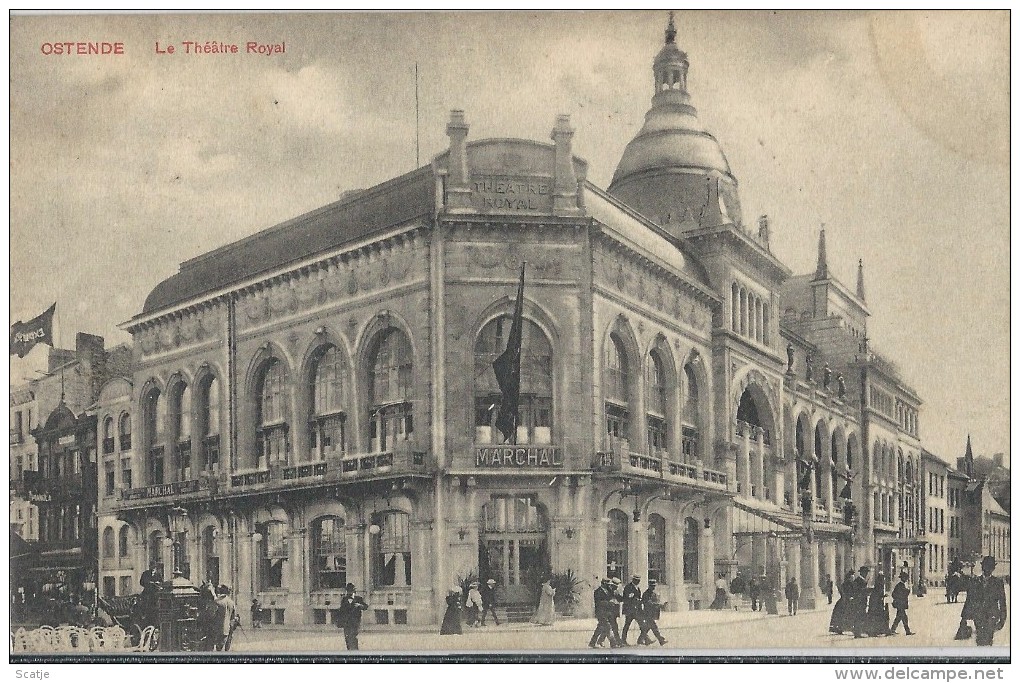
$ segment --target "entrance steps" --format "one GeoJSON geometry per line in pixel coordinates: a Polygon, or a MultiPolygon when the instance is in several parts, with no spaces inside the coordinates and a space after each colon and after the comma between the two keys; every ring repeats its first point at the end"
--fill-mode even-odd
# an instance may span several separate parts
{"type": "Polygon", "coordinates": [[[497,612],[500,616],[500,620],[509,623],[526,623],[530,622],[536,609],[532,606],[527,604],[505,604],[497,607],[497,612]]]}

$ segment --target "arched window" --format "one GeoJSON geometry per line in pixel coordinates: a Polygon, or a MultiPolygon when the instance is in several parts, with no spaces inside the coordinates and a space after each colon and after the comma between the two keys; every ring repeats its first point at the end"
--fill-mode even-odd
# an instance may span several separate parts
{"type": "Polygon", "coordinates": [[[628,556],[629,522],[627,514],[617,509],[612,509],[608,514],[607,536],[606,577],[624,580],[628,578],[628,556]]]}
{"type": "Polygon", "coordinates": [[[666,523],[664,517],[654,513],[649,516],[648,529],[648,579],[664,583],[668,582],[667,576],[666,547],[666,523]]]}
{"type": "Polygon", "coordinates": [[[202,436],[200,462],[200,466],[204,472],[216,472],[219,468],[220,442],[219,436],[220,428],[220,399],[218,379],[211,374],[199,384],[198,408],[198,421],[197,430],[202,436]]]}
{"type": "MultiPolygon", "coordinates": [[[[522,323],[520,395],[517,418],[516,443],[521,444],[550,444],[552,440],[552,407],[553,389],[551,344],[542,329],[531,320],[524,319],[522,323]]],[[[475,343],[474,364],[475,443],[503,443],[506,439],[496,426],[502,400],[492,363],[506,350],[512,322],[510,316],[501,316],[490,321],[482,328],[475,343]]]]}
{"type": "Polygon", "coordinates": [[[667,452],[670,427],[668,419],[667,378],[666,371],[659,351],[653,349],[649,355],[646,370],[645,384],[646,390],[646,404],[647,438],[649,454],[663,453],[667,452]]]}
{"type": "Polygon", "coordinates": [[[733,283],[731,287],[731,329],[735,332],[739,332],[740,311],[739,290],[737,283],[733,283]]]}
{"type": "Polygon", "coordinates": [[[130,536],[129,538],[130,528],[127,524],[121,527],[118,537],[118,556],[125,559],[129,554],[129,550],[130,536]]]}
{"type": "Polygon", "coordinates": [[[629,437],[629,372],[626,352],[622,341],[617,334],[612,333],[605,347],[605,404],[607,432],[611,439],[629,437]]]}
{"type": "Polygon", "coordinates": [[[287,565],[288,553],[285,532],[286,526],[284,522],[278,521],[272,521],[261,526],[260,561],[259,584],[262,590],[284,588],[285,569],[287,565]]]}
{"type": "Polygon", "coordinates": [[[493,578],[502,587],[504,598],[510,601],[531,596],[531,588],[550,567],[547,541],[548,531],[547,518],[543,509],[534,496],[520,496],[494,495],[482,508],[483,527],[480,536],[479,565],[479,576],[486,579],[493,578]]]}
{"type": "Polygon", "coordinates": [[[143,430],[148,466],[147,471],[149,484],[160,484],[165,482],[164,461],[165,457],[164,447],[161,443],[165,421],[165,403],[158,388],[153,387],[148,391],[143,400],[143,430]]]}
{"type": "Polygon", "coordinates": [[[191,480],[191,389],[184,381],[178,381],[171,390],[172,444],[175,454],[175,469],[178,480],[191,480]]]}
{"type": "Polygon", "coordinates": [[[289,457],[290,447],[288,435],[289,428],[287,416],[287,398],[288,378],[286,368],[282,362],[272,357],[266,364],[258,390],[257,466],[263,468],[275,463],[287,464],[289,457]]]}
{"type": "Polygon", "coordinates": [[[385,452],[393,448],[394,443],[408,440],[413,431],[413,361],[410,343],[403,332],[395,328],[390,328],[380,334],[369,359],[370,374],[369,379],[369,435],[372,452],[385,452]]]}
{"type": "Polygon", "coordinates": [[[699,583],[699,563],[700,526],[696,518],[688,517],[684,519],[683,532],[683,579],[685,583],[699,583]]]}
{"type": "Polygon", "coordinates": [[[347,560],[344,519],[332,516],[319,519],[313,525],[312,547],[313,573],[313,588],[318,589],[343,589],[347,582],[347,560]]]}
{"type": "Polygon", "coordinates": [[[685,461],[701,457],[700,430],[700,391],[692,363],[687,363],[684,367],[684,388],[683,405],[681,418],[682,422],[682,450],[685,461]]]}
{"type": "Polygon", "coordinates": [[[216,586],[220,585],[220,560],[216,543],[217,531],[214,526],[208,525],[202,530],[200,539],[201,547],[201,561],[205,580],[216,586]]]}
{"type": "Polygon", "coordinates": [[[120,451],[131,450],[131,439],[132,431],[130,413],[125,413],[120,416],[119,423],[119,431],[120,451]]]}
{"type": "Polygon", "coordinates": [[[408,514],[400,511],[391,511],[374,516],[374,523],[378,528],[378,533],[373,535],[372,546],[373,574],[374,582],[377,587],[407,587],[411,585],[410,523],[408,514]]]}
{"type": "Polygon", "coordinates": [[[115,537],[114,529],[110,526],[104,528],[102,539],[102,558],[113,558],[116,556],[115,537]]]}
{"type": "Polygon", "coordinates": [[[115,450],[114,423],[113,417],[106,417],[103,423],[103,435],[102,448],[104,454],[112,454],[115,450]]]}
{"type": "Polygon", "coordinates": [[[345,368],[342,355],[337,347],[330,345],[323,350],[317,358],[313,366],[311,387],[312,415],[309,425],[309,442],[315,459],[323,459],[327,456],[346,452],[346,427],[347,409],[345,368]]]}

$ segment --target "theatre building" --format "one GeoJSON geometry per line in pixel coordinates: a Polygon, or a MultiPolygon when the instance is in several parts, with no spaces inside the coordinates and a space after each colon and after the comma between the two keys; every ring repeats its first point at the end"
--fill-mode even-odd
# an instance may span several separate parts
{"type": "MultiPolygon", "coordinates": [[[[787,354],[835,355],[824,339],[862,334],[833,319],[822,300],[866,316],[863,299],[826,275],[802,282],[820,307],[791,326],[779,297],[791,273],[769,250],[767,222],[751,233],[741,221],[736,181],[716,140],[700,126],[686,89],[687,57],[677,48],[672,23],[653,67],[654,98],[644,128],[628,146],[608,191],[589,182],[587,162],[574,155],[570,120],[557,116],[547,143],[507,138],[470,141],[464,112],[454,111],[447,126],[449,145],[431,164],[181,264],[180,271],[154,288],[140,313],[123,326],[134,338],[135,364],[130,386],[111,387],[110,401],[127,391],[127,405],[98,413],[102,424],[130,414],[134,469],[129,483],[116,479],[106,507],[128,531],[132,572],[147,565],[232,585],[240,605],[257,596],[274,624],[329,624],[345,583],[352,582],[368,597],[370,624],[436,623],[451,585],[470,575],[496,579],[503,606],[533,608],[542,579],[571,570],[581,582],[578,614],[591,614],[590,591],[601,576],[656,578],[672,610],[708,607],[716,578],[761,571],[776,581],[798,571],[805,586],[852,563],[853,529],[842,517],[841,477],[867,456],[859,401],[861,357],[842,388],[797,369],[787,354]],[[514,445],[494,426],[502,399],[491,364],[507,347],[523,265],[521,393],[514,445]],[[815,466],[813,495],[801,501],[796,450],[815,466]]],[[[871,492],[857,478],[855,500],[871,492]]]]}

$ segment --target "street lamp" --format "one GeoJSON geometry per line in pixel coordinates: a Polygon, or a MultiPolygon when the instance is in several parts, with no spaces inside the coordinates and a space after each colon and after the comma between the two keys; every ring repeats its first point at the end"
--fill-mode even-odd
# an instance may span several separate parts
{"type": "Polygon", "coordinates": [[[174,506],[168,513],[168,526],[172,541],[172,576],[171,583],[172,587],[192,586],[190,581],[184,577],[181,565],[181,559],[180,536],[186,531],[187,510],[179,506],[174,506]]]}

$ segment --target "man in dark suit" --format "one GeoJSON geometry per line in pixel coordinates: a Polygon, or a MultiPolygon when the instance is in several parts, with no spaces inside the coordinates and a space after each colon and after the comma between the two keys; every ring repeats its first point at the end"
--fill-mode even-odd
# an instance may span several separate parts
{"type": "Polygon", "coordinates": [[[639,621],[641,632],[638,641],[638,645],[650,645],[652,641],[648,636],[649,631],[655,636],[660,645],[664,645],[667,641],[658,630],[657,621],[661,614],[661,610],[664,604],[656,591],[657,583],[656,579],[649,579],[649,586],[641,597],[642,605],[641,617],[639,621]]]}
{"type": "Polygon", "coordinates": [[[338,611],[339,621],[337,625],[343,629],[347,650],[359,650],[358,640],[362,615],[364,611],[368,609],[368,605],[361,596],[355,594],[356,586],[349,582],[346,586],[346,593],[341,599],[338,611]]]}
{"type": "Polygon", "coordinates": [[[621,638],[623,645],[628,645],[627,640],[629,629],[632,623],[637,621],[640,628],[640,617],[642,601],[642,594],[639,586],[641,578],[637,575],[633,575],[631,581],[623,588],[622,599],[622,609],[625,620],[621,638]]]}
{"type": "Polygon", "coordinates": [[[485,626],[486,616],[491,613],[496,625],[499,626],[500,624],[496,611],[496,583],[495,579],[489,578],[480,590],[483,609],[481,617],[481,625],[485,626]]]}
{"type": "Polygon", "coordinates": [[[910,575],[906,572],[901,572],[899,576],[900,580],[893,589],[892,594],[892,605],[896,612],[895,618],[890,628],[890,634],[895,633],[899,623],[903,623],[906,635],[910,636],[915,634],[909,628],[907,613],[909,605],[910,588],[906,585],[910,575]]]}
{"type": "Polygon", "coordinates": [[[619,614],[620,600],[615,591],[613,581],[607,578],[602,580],[600,587],[594,591],[594,599],[595,613],[598,623],[589,643],[589,647],[594,648],[600,647],[608,636],[611,646],[615,648],[620,646],[620,641],[617,621],[619,614]]]}
{"type": "Polygon", "coordinates": [[[973,620],[976,644],[980,646],[992,646],[994,632],[1003,628],[1007,619],[1007,610],[1004,586],[1002,579],[993,575],[996,564],[994,556],[985,556],[981,562],[982,576],[972,579],[968,584],[966,601],[960,618],[964,620],[973,620]]]}
{"type": "Polygon", "coordinates": [[[867,620],[868,598],[868,575],[871,569],[866,566],[862,566],[857,577],[853,580],[853,589],[849,609],[849,618],[852,625],[855,638],[863,638],[862,631],[867,620]]]}

